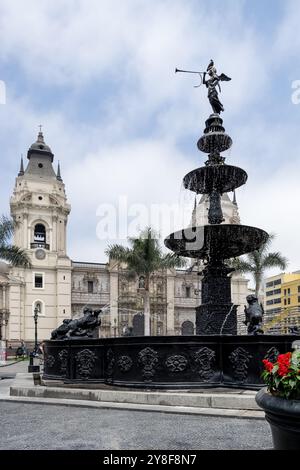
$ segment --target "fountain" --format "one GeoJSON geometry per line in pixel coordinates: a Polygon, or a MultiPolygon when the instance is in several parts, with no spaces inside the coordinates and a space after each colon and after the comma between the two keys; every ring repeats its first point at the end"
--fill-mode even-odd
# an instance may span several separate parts
{"type": "Polygon", "coordinates": [[[44,342],[45,362],[43,379],[45,384],[58,383],[86,386],[90,384],[106,384],[115,386],[149,388],[196,388],[221,386],[256,389],[261,387],[262,359],[276,360],[278,354],[291,350],[291,343],[298,338],[294,335],[264,335],[261,326],[262,310],[253,295],[246,299],[253,303],[246,311],[246,319],[249,324],[248,335],[237,335],[237,306],[231,301],[231,279],[229,274],[235,270],[225,261],[259,249],[267,240],[269,235],[259,228],[242,225],[224,224],[221,202],[221,195],[237,188],[246,183],[248,174],[240,168],[226,164],[222,153],[231,147],[232,141],[225,131],[220,114],[224,109],[219,99],[216,88],[220,81],[230,81],[225,74],[218,75],[212,60],[203,76],[203,83],[208,87],[208,97],[214,112],[207,119],[203,136],[198,141],[198,149],[209,156],[205,165],[188,173],[183,180],[184,187],[199,194],[209,195],[208,225],[188,227],[171,234],[165,241],[165,245],[177,255],[202,260],[202,304],[196,308],[196,336],[137,336],[130,336],[96,339],[90,330],[90,325],[98,322],[98,312],[86,312],[87,320],[79,320],[75,323],[67,323],[59,332],[66,331],[65,335],[57,339],[57,331],[52,340],[44,342]],[[206,72],[211,78],[205,80],[206,72]]]}
{"type": "Polygon", "coordinates": [[[207,119],[204,134],[198,141],[198,148],[209,155],[204,167],[197,168],[186,175],[184,179],[184,187],[199,194],[208,194],[210,203],[208,214],[208,225],[197,227],[190,227],[171,234],[165,241],[166,246],[178,255],[202,260],[204,264],[202,284],[202,301],[196,312],[196,334],[237,334],[237,323],[236,314],[237,306],[231,303],[231,281],[229,274],[235,270],[228,266],[225,260],[256,250],[268,240],[268,234],[260,229],[243,225],[223,224],[223,216],[221,204],[221,195],[226,192],[232,191],[247,182],[247,173],[240,168],[226,164],[221,152],[230,149],[233,140],[224,132],[223,121],[218,114],[214,113],[207,119]]]}

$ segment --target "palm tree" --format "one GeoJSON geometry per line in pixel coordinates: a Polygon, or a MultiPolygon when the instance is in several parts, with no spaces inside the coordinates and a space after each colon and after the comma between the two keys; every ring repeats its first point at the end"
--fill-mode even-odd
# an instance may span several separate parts
{"type": "Polygon", "coordinates": [[[7,261],[13,266],[18,266],[26,268],[32,267],[30,261],[25,251],[10,243],[11,237],[13,234],[16,224],[12,219],[5,216],[0,216],[0,259],[7,261]]]}
{"type": "Polygon", "coordinates": [[[243,273],[251,273],[253,277],[255,285],[255,295],[258,296],[260,290],[264,275],[265,271],[271,268],[280,268],[281,270],[285,270],[288,264],[288,260],[279,252],[269,252],[269,248],[275,237],[275,234],[270,234],[268,239],[266,243],[262,245],[260,249],[253,252],[247,254],[245,258],[239,258],[233,259],[230,263],[231,266],[235,268],[236,271],[243,273]]]}
{"type": "Polygon", "coordinates": [[[142,231],[138,239],[129,238],[130,248],[115,244],[109,246],[105,253],[112,259],[126,264],[129,272],[128,276],[143,277],[145,282],[141,291],[144,302],[144,332],[145,336],[150,336],[150,284],[151,276],[158,270],[185,266],[185,261],[177,255],[171,254],[163,254],[157,236],[151,227],[149,227],[142,231]]]}

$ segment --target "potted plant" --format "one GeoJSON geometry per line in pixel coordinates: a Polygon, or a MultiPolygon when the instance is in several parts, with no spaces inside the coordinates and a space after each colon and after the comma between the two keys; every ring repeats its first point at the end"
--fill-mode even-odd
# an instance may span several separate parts
{"type": "Polygon", "coordinates": [[[277,361],[273,363],[266,359],[263,360],[264,368],[262,375],[267,387],[260,390],[256,396],[256,402],[265,412],[266,419],[270,425],[272,433],[274,448],[280,450],[300,450],[300,351],[296,349],[293,353],[289,352],[278,355],[277,361]]]}

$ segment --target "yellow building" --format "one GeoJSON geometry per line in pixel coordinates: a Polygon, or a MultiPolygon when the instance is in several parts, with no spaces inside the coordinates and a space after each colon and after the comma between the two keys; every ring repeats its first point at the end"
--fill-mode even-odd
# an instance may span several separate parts
{"type": "Polygon", "coordinates": [[[267,331],[271,332],[275,330],[279,330],[283,333],[288,333],[290,327],[296,326],[300,327],[300,271],[296,271],[292,273],[283,273],[266,279],[265,288],[265,324],[268,328],[267,331]]]}
{"type": "Polygon", "coordinates": [[[299,277],[291,280],[288,280],[282,284],[282,301],[283,307],[298,307],[300,306],[300,274],[298,274],[299,277]]]}

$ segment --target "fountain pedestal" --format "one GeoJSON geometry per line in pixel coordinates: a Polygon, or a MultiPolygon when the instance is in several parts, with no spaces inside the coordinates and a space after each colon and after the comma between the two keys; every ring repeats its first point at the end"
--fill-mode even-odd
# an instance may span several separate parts
{"type": "Polygon", "coordinates": [[[233,305],[231,301],[231,279],[228,275],[235,269],[227,267],[223,262],[216,265],[212,264],[207,266],[202,272],[203,277],[202,282],[202,304],[196,308],[196,334],[202,335],[209,334],[237,334],[237,305],[233,305]]]}

